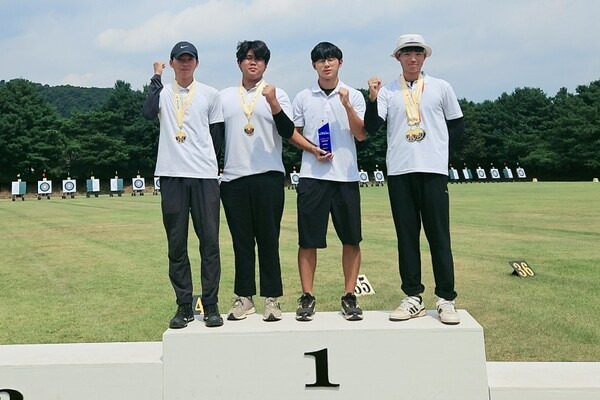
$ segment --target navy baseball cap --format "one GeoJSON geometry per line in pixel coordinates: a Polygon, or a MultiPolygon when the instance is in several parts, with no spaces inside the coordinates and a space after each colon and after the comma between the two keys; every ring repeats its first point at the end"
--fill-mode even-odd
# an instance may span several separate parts
{"type": "Polygon", "coordinates": [[[170,55],[170,59],[178,58],[184,54],[188,54],[192,56],[196,59],[198,59],[198,55],[196,47],[192,44],[186,41],[179,41],[173,48],[170,55]]]}

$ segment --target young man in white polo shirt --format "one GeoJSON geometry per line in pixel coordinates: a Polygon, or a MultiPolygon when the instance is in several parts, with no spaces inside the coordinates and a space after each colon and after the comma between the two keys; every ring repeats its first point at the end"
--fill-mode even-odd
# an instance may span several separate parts
{"type": "Polygon", "coordinates": [[[284,177],[285,171],[282,160],[282,138],[289,139],[294,143],[320,156],[321,152],[318,147],[310,144],[298,132],[294,133],[290,100],[285,91],[266,82],[263,77],[270,59],[270,50],[262,40],[238,42],[236,56],[238,65],[242,73],[240,85],[221,90],[220,95],[225,125],[225,161],[221,183],[221,195],[233,243],[235,259],[235,272],[234,291],[237,297],[228,313],[228,320],[241,320],[257,311],[252,297],[256,294],[255,269],[255,243],[258,248],[258,259],[260,279],[260,295],[265,298],[263,316],[264,321],[278,321],[283,317],[277,298],[283,295],[279,249],[280,226],[284,204],[284,177]]]}
{"type": "Polygon", "coordinates": [[[422,73],[422,65],[431,52],[421,35],[409,34],[400,36],[392,54],[402,65],[401,77],[381,88],[381,78],[375,76],[369,80],[369,100],[365,117],[365,129],[374,134],[387,119],[387,150],[388,188],[398,243],[399,270],[402,283],[401,288],[407,296],[388,317],[395,322],[425,315],[426,310],[421,296],[425,288],[421,281],[420,232],[422,222],[430,247],[435,281],[436,307],[442,322],[446,324],[458,324],[460,320],[453,304],[457,294],[454,287],[454,269],[449,230],[448,166],[449,148],[464,131],[463,115],[452,87],[445,81],[422,73]]]}
{"type": "Polygon", "coordinates": [[[354,295],[354,290],[361,263],[360,243],[362,239],[361,230],[359,179],[355,140],[361,141],[366,138],[363,121],[365,102],[361,93],[341,82],[338,75],[343,59],[341,50],[330,42],[320,42],[311,52],[312,64],[318,75],[318,81],[311,87],[300,92],[293,101],[294,124],[310,142],[315,143],[330,153],[330,158],[324,161],[307,152],[303,152],[299,183],[297,187],[298,230],[299,234],[298,264],[303,294],[300,298],[296,318],[301,321],[311,321],[315,312],[316,299],[313,294],[314,277],[317,263],[317,249],[327,247],[326,234],[330,212],[338,236],[343,245],[342,263],[344,276],[344,294],[341,300],[342,312],[346,320],[361,320],[363,315],[354,295]]]}
{"type": "Polygon", "coordinates": [[[206,327],[215,327],[224,324],[217,305],[220,275],[219,226],[220,214],[218,172],[216,152],[220,145],[217,138],[221,137],[223,117],[217,90],[194,80],[194,72],[198,65],[198,55],[195,46],[188,42],[179,42],[172,49],[169,63],[175,73],[175,82],[162,86],[161,77],[165,64],[162,60],[154,63],[154,72],[143,108],[143,115],[148,118],[158,117],[160,121],[160,135],[155,175],[161,178],[161,207],[168,243],[169,276],[176,295],[177,311],[170,323],[170,328],[176,329],[186,327],[188,323],[194,320],[192,305],[193,290],[191,268],[187,250],[188,226],[191,212],[194,229],[200,241],[202,300],[206,327]]]}

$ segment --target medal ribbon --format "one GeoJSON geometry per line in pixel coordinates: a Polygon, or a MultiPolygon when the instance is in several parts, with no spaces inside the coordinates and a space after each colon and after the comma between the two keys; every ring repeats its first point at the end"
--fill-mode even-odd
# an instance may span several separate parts
{"type": "Polygon", "coordinates": [[[192,100],[195,94],[197,88],[195,79],[190,86],[187,94],[182,101],[181,89],[175,80],[172,86],[173,90],[173,101],[175,110],[176,122],[180,132],[183,131],[183,122],[185,114],[189,108],[192,100]]]}
{"type": "Polygon", "coordinates": [[[259,96],[263,90],[266,85],[266,82],[263,78],[256,88],[256,91],[252,97],[250,104],[246,104],[246,96],[247,92],[241,83],[238,88],[242,109],[247,118],[248,122],[249,123],[257,101],[259,96]]]}
{"type": "Polygon", "coordinates": [[[401,91],[405,104],[409,126],[419,125],[421,121],[420,112],[420,107],[421,97],[424,90],[424,78],[422,74],[420,74],[418,79],[414,84],[414,90],[410,91],[402,73],[399,80],[400,81],[401,91]]]}

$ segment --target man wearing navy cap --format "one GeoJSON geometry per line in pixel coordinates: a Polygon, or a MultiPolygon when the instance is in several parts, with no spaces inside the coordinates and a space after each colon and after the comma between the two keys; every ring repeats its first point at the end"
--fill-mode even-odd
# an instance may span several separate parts
{"type": "Polygon", "coordinates": [[[435,282],[436,306],[441,322],[448,324],[457,324],[461,321],[453,305],[457,294],[454,288],[454,267],[451,249],[449,226],[448,170],[449,148],[464,131],[463,115],[452,87],[445,81],[427,75],[421,70],[426,58],[431,56],[432,50],[419,34],[406,34],[399,37],[392,55],[401,64],[402,73],[398,79],[382,87],[380,77],[369,78],[369,99],[365,114],[365,129],[370,133],[376,133],[383,122],[387,119],[387,150],[388,188],[392,212],[397,235],[399,271],[402,283],[401,288],[407,296],[389,316],[390,320],[401,321],[426,315],[426,311],[422,297],[425,288],[421,282],[420,233],[422,223],[430,246],[435,282]]]}
{"type": "Polygon", "coordinates": [[[162,86],[161,77],[165,64],[162,60],[154,63],[154,72],[143,108],[143,115],[147,118],[159,117],[160,123],[159,145],[155,175],[161,178],[161,207],[168,244],[169,276],[176,295],[178,309],[170,324],[171,329],[183,328],[194,319],[192,304],[193,291],[191,268],[187,250],[189,217],[191,213],[194,230],[200,241],[202,300],[206,327],[222,326],[223,322],[217,306],[221,267],[219,245],[220,199],[218,176],[217,156],[223,127],[223,116],[217,90],[194,80],[194,72],[199,64],[197,49],[193,44],[183,41],[176,44],[171,51],[169,64],[174,71],[175,82],[162,86]]]}

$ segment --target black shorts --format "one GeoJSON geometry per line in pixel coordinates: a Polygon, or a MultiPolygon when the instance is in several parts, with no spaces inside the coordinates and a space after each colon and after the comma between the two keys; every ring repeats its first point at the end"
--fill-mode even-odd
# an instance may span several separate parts
{"type": "Polygon", "coordinates": [[[357,245],[362,241],[361,230],[360,195],[358,182],[343,182],[331,181],[308,178],[301,178],[297,187],[297,201],[299,246],[303,248],[327,248],[326,236],[330,211],[336,232],[343,245],[357,245]]]}

